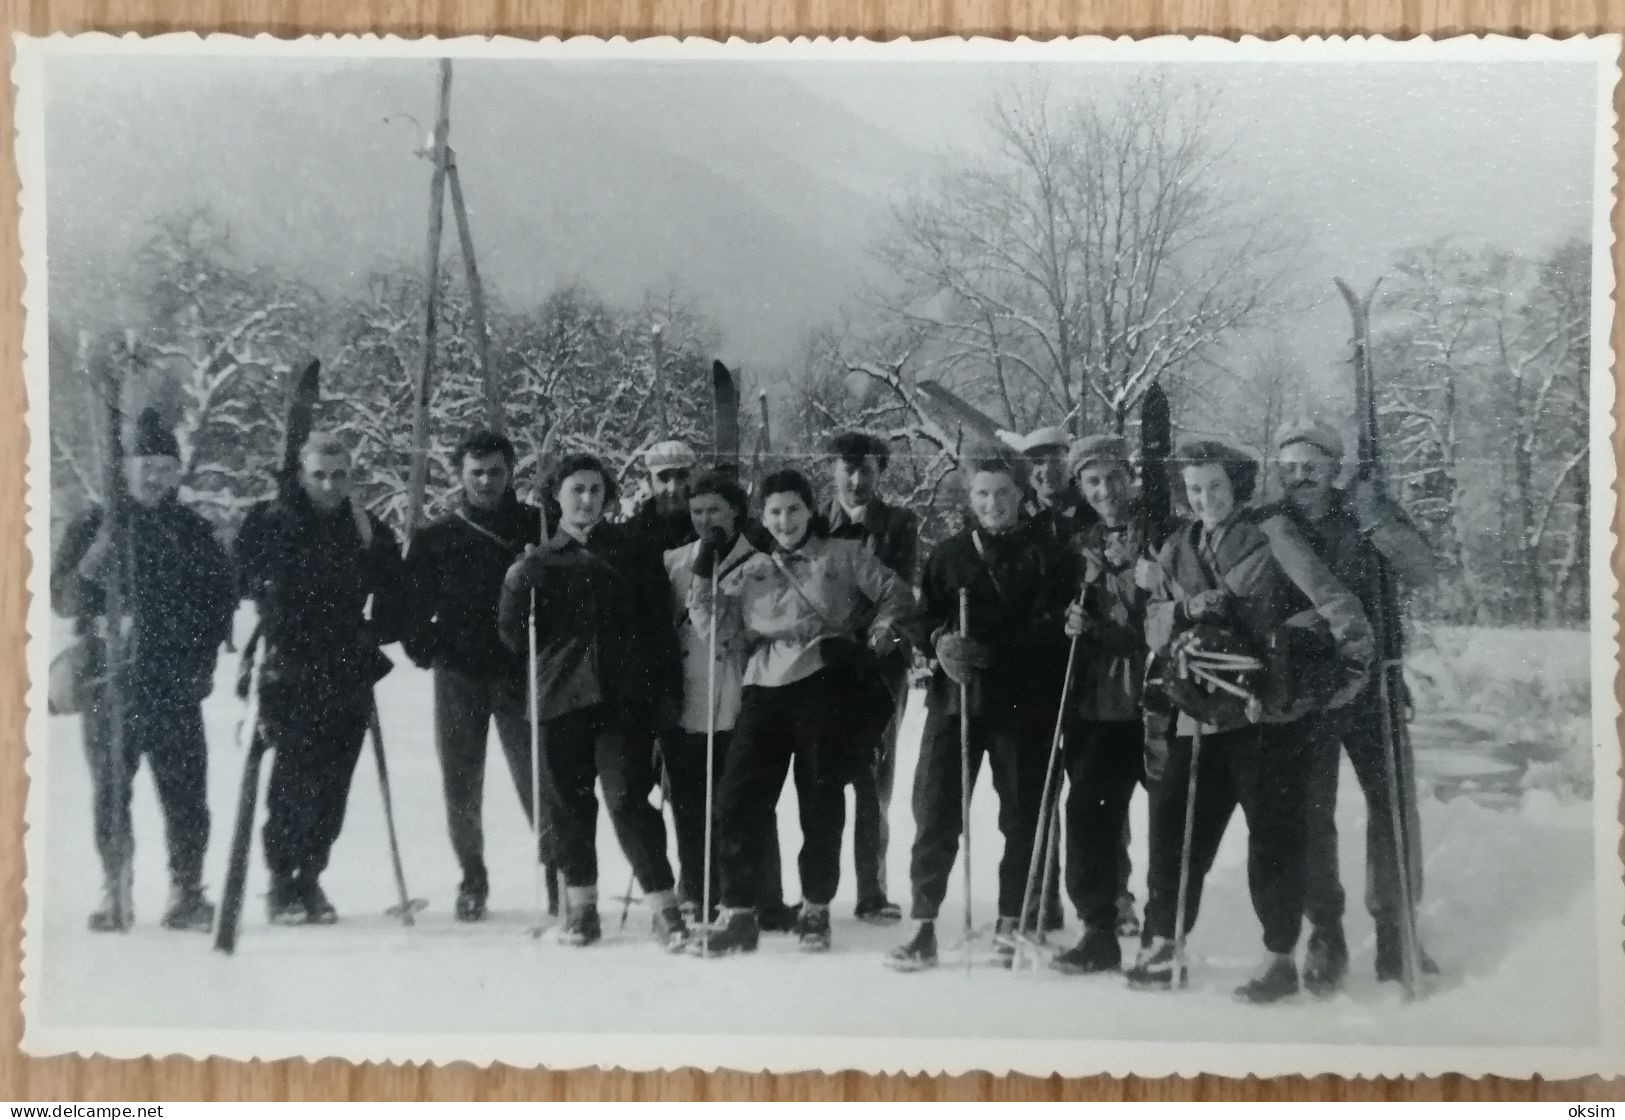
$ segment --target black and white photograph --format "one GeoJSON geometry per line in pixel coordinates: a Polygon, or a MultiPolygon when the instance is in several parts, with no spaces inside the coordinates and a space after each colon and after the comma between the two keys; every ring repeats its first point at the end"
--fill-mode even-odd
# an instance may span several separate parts
{"type": "Polygon", "coordinates": [[[29,414],[29,688],[23,1049],[33,1052],[868,1072],[1571,1076],[1625,1073],[1612,447],[1616,36],[1576,39],[860,41],[250,39],[91,35],[16,39],[29,414]]]}

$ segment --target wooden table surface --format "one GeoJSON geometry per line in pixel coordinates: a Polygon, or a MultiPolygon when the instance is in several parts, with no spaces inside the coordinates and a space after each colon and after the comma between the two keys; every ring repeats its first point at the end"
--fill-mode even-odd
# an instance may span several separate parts
{"type": "MultiPolygon", "coordinates": [[[[353,1065],[337,1061],[254,1063],[186,1060],[29,1059],[20,1053],[19,962],[25,867],[22,853],[25,776],[23,639],[27,554],[23,544],[24,391],[21,373],[21,274],[15,206],[15,166],[9,135],[2,147],[8,208],[0,230],[0,304],[5,310],[0,341],[0,664],[12,667],[0,674],[0,992],[0,1098],[35,1102],[156,1099],[519,1100],[571,1099],[1130,1100],[1198,1099],[1483,1100],[1622,1099],[1625,1080],[1552,1082],[1450,1077],[1416,1081],[1356,1081],[1333,1078],[1250,1080],[1212,1078],[1152,1080],[828,1075],[775,1076],[689,1070],[649,1075],[589,1070],[558,1072],[496,1068],[353,1065]]],[[[4,0],[6,29],[38,35],[57,31],[301,33],[392,33],[403,36],[503,33],[521,37],[676,34],[755,39],[803,34],[881,38],[975,34],[999,37],[1188,32],[1223,35],[1380,34],[1397,38],[1483,32],[1565,35],[1625,30],[1625,0],[1585,3],[1439,2],[1314,2],[1194,0],[1076,4],[983,0],[801,0],[797,2],[513,2],[475,3],[309,0],[4,0]]],[[[6,81],[0,117],[10,122],[13,90],[6,81]]],[[[1616,271],[1621,259],[1615,210],[1616,271]]],[[[1616,316],[1614,347],[1622,343],[1616,316]]],[[[10,71],[10,37],[3,46],[10,71]]]]}

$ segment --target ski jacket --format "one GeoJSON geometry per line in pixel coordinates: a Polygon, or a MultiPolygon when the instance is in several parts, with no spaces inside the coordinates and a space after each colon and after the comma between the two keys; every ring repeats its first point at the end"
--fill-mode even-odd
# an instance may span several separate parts
{"type": "Polygon", "coordinates": [[[624,523],[626,529],[643,538],[647,545],[660,554],[696,540],[698,535],[694,530],[691,517],[686,508],[664,514],[659,508],[655,499],[651,497],[644,500],[624,523]]]}
{"type": "Polygon", "coordinates": [[[1091,722],[1123,722],[1141,719],[1141,699],[1146,657],[1145,620],[1149,591],[1140,581],[1141,561],[1147,558],[1148,546],[1143,519],[1132,513],[1123,526],[1114,529],[1097,520],[1080,531],[1073,539],[1072,546],[1084,612],[1089,628],[1079,641],[1070,708],[1072,717],[1091,722]]]}
{"type": "MultiPolygon", "coordinates": [[[[1377,505],[1381,515],[1370,525],[1362,525],[1344,491],[1334,489],[1326,516],[1312,522],[1285,498],[1272,507],[1291,517],[1316,553],[1343,584],[1357,596],[1369,619],[1375,620],[1385,607],[1396,621],[1400,616],[1400,595],[1391,580],[1388,601],[1383,604],[1377,564],[1379,556],[1387,558],[1395,575],[1410,589],[1431,583],[1434,576],[1432,548],[1399,506],[1385,498],[1377,505]]],[[[1391,635],[1392,648],[1381,652],[1386,661],[1403,656],[1403,628],[1394,626],[1391,635]]]]}
{"type": "Polygon", "coordinates": [[[713,608],[718,612],[718,633],[740,638],[750,650],[744,678],[745,686],[777,687],[796,682],[838,662],[845,668],[865,655],[852,652],[853,642],[866,648],[869,635],[895,629],[914,604],[907,584],[855,540],[831,540],[813,532],[797,549],[756,553],[719,582],[720,604],[713,604],[709,580],[693,580],[688,593],[689,616],[695,628],[706,633],[713,608]]]}
{"type": "MultiPolygon", "coordinates": [[[[1327,708],[1341,707],[1363,688],[1375,650],[1374,635],[1356,597],[1316,555],[1291,518],[1275,509],[1239,510],[1210,535],[1198,521],[1185,524],[1170,537],[1159,554],[1157,572],[1146,617],[1146,636],[1151,649],[1164,650],[1180,628],[1185,601],[1204,590],[1227,590],[1232,597],[1229,620],[1251,647],[1261,652],[1269,648],[1271,639],[1291,617],[1309,609],[1326,622],[1339,661],[1346,669],[1343,686],[1324,703],[1327,708]]],[[[1308,710],[1294,706],[1283,709],[1265,708],[1264,722],[1286,723],[1306,715],[1308,710]]],[[[1179,734],[1188,734],[1196,727],[1187,714],[1179,715],[1179,734]]],[[[1221,732],[1245,725],[1240,719],[1204,729],[1221,732]]],[[[1263,696],[1271,691],[1266,681],[1253,691],[1263,696]]]]}
{"type": "MultiPolygon", "coordinates": [[[[875,497],[866,506],[861,523],[852,521],[838,501],[832,501],[827,515],[828,534],[831,538],[856,540],[904,582],[912,591],[918,578],[918,518],[912,511],[891,505],[875,497]]],[[[912,657],[907,649],[900,649],[873,660],[873,667],[889,693],[902,687],[912,657]]]]}
{"type": "MultiPolygon", "coordinates": [[[[997,717],[1015,714],[1017,709],[1034,705],[1053,711],[1058,702],[1067,651],[1063,617],[1075,579],[1068,553],[1050,542],[1044,529],[1027,522],[1000,536],[969,528],[939,544],[925,563],[917,609],[910,621],[910,638],[929,655],[940,636],[959,629],[959,590],[968,590],[969,637],[987,649],[992,665],[978,672],[970,690],[971,714],[997,717]]],[[[960,690],[939,665],[933,668],[927,704],[943,711],[959,711],[960,690]]]]}
{"type": "Polygon", "coordinates": [[[1061,501],[1053,506],[1045,507],[1035,498],[1028,498],[1023,507],[1027,519],[1039,533],[1053,545],[1064,548],[1087,526],[1098,520],[1098,516],[1074,485],[1068,487],[1061,501]]]}
{"type": "MultiPolygon", "coordinates": [[[[686,732],[704,734],[708,729],[707,691],[713,686],[709,665],[709,632],[696,627],[690,618],[687,604],[700,546],[697,541],[666,552],[663,558],[671,590],[672,611],[683,667],[683,701],[678,725],[686,732]]],[[[723,634],[720,628],[717,637],[715,679],[715,730],[732,730],[739,710],[747,652],[741,633],[723,634]]],[[[741,533],[716,568],[719,580],[758,552],[741,533]]]]}
{"type": "Polygon", "coordinates": [[[260,619],[262,689],[266,695],[281,692],[293,700],[312,691],[334,694],[374,683],[393,667],[378,648],[399,638],[404,594],[402,564],[396,536],[385,523],[352,500],[334,512],[319,511],[299,488],[290,487],[283,495],[252,506],[236,538],[235,555],[240,595],[257,603],[260,619]],[[364,613],[369,596],[372,600],[371,620],[364,613]]]}
{"type": "Polygon", "coordinates": [[[479,510],[463,499],[456,510],[422,529],[409,544],[405,561],[407,615],[403,627],[403,644],[410,658],[421,667],[445,667],[473,675],[519,675],[524,671],[524,657],[509,649],[501,640],[497,626],[498,606],[504,575],[526,547],[541,540],[540,510],[521,501],[509,490],[496,510],[479,510]]]}
{"type": "Polygon", "coordinates": [[[498,629],[502,642],[515,653],[527,653],[531,595],[534,590],[540,719],[550,720],[600,704],[612,717],[629,725],[659,728],[674,723],[681,698],[681,671],[669,600],[669,588],[660,553],[626,526],[599,522],[584,544],[563,530],[509,568],[499,596],[498,629]]]}
{"type": "MultiPolygon", "coordinates": [[[[140,691],[199,699],[210,691],[218,647],[228,637],[235,605],[228,557],[207,521],[172,497],[150,509],[130,500],[120,509],[129,533],[129,572],[123,600],[129,629],[127,661],[129,682],[140,691]]],[[[98,671],[102,663],[96,622],[106,611],[105,573],[85,560],[105,517],[101,507],[93,507],[72,520],[61,539],[50,573],[51,603],[57,614],[74,617],[77,634],[99,645],[86,666],[98,671]]]]}

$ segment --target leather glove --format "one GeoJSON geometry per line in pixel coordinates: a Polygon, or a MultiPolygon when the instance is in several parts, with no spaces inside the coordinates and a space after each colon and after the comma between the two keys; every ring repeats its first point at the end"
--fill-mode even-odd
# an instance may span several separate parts
{"type": "Polygon", "coordinates": [[[1231,597],[1228,591],[1213,589],[1200,592],[1187,598],[1182,604],[1182,610],[1186,619],[1192,622],[1209,621],[1224,621],[1228,615],[1231,597]]]}
{"type": "Polygon", "coordinates": [[[948,633],[938,639],[935,647],[937,659],[946,674],[957,684],[968,684],[976,670],[987,668],[991,662],[987,649],[974,640],[955,633],[948,633]]]}
{"type": "Polygon", "coordinates": [[[884,656],[896,650],[901,643],[898,635],[889,627],[882,627],[871,632],[868,639],[869,650],[878,656],[884,656]]]}
{"type": "Polygon", "coordinates": [[[709,581],[721,558],[721,543],[717,538],[709,536],[701,539],[694,567],[694,575],[701,580],[709,581]]]}

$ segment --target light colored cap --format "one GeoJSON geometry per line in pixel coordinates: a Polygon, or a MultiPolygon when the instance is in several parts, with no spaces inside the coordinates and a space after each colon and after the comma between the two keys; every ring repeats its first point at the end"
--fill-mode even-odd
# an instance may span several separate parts
{"type": "Polygon", "coordinates": [[[1069,473],[1075,474],[1091,463],[1099,461],[1129,462],[1128,443],[1120,436],[1112,434],[1097,434],[1081,438],[1072,444],[1068,458],[1069,473]]]}
{"type": "Polygon", "coordinates": [[[1306,416],[1287,420],[1278,430],[1276,437],[1276,447],[1278,451],[1294,443],[1307,443],[1318,448],[1334,459],[1341,460],[1346,452],[1343,439],[1335,427],[1316,417],[1306,416]]]}
{"type": "Polygon", "coordinates": [[[667,440],[653,444],[644,454],[645,465],[651,473],[672,469],[691,469],[697,462],[697,457],[692,449],[681,440],[667,440]]]}
{"type": "Polygon", "coordinates": [[[1070,434],[1062,426],[1048,426],[1037,429],[1021,438],[1019,450],[1029,454],[1040,449],[1053,447],[1068,448],[1072,442],[1070,434]]]}

